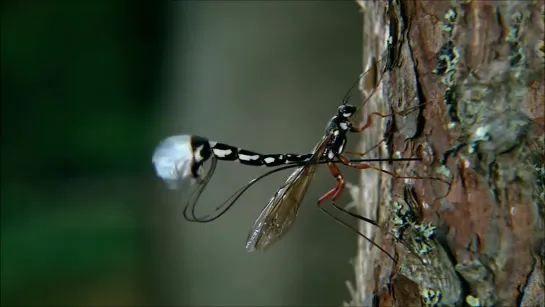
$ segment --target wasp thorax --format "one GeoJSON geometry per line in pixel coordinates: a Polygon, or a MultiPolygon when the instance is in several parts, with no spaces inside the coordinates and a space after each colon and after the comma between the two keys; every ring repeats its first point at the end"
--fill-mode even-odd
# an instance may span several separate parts
{"type": "Polygon", "coordinates": [[[357,109],[357,107],[352,105],[346,104],[342,104],[344,105],[339,106],[338,110],[338,114],[343,117],[348,118],[352,116],[356,113],[357,109]]]}

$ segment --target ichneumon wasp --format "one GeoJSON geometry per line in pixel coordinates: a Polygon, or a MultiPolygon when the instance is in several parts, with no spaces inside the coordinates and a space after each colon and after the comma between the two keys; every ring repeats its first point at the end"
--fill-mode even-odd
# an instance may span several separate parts
{"type": "MultiPolygon", "coordinates": [[[[221,143],[210,141],[204,137],[185,135],[176,135],[167,138],[160,142],[153,155],[153,161],[157,175],[172,189],[178,189],[184,179],[190,178],[196,186],[186,203],[183,213],[185,219],[192,222],[206,223],[217,219],[230,209],[245,191],[260,180],[274,173],[291,168],[297,168],[282,187],[275,193],[269,204],[262,212],[253,227],[248,239],[247,250],[261,250],[268,246],[286,232],[293,221],[318,164],[333,163],[343,163],[336,158],[332,159],[326,159],[321,148],[307,154],[262,154],[221,143]],[[277,167],[255,178],[236,192],[210,214],[198,217],[195,211],[200,196],[212,177],[218,160],[233,161],[252,166],[277,167]],[[210,166],[206,172],[203,166],[206,161],[210,161],[210,166]],[[264,235],[258,241],[256,235],[264,235]],[[287,201],[286,197],[297,197],[287,201]],[[275,219],[276,223],[271,223],[270,219],[275,219]]],[[[387,161],[384,159],[352,159],[350,163],[387,161]]],[[[374,225],[378,225],[372,220],[361,217],[346,211],[346,213],[356,216],[374,225]]],[[[416,161],[420,158],[400,158],[393,161],[416,161]]],[[[323,147],[326,143],[324,138],[317,147],[323,147]]],[[[338,206],[338,210],[346,210],[338,206]]]]}
{"type": "MultiPolygon", "coordinates": [[[[215,220],[225,213],[253,184],[271,174],[291,168],[296,168],[281,187],[273,195],[254,223],[247,239],[246,246],[247,251],[263,251],[279,239],[291,228],[306,192],[319,164],[326,164],[330,172],[336,178],[336,186],[321,197],[317,203],[319,209],[346,227],[350,228],[389,256],[394,261],[393,257],[377,244],[347,223],[334,216],[322,206],[324,201],[331,199],[333,207],[344,213],[378,227],[377,222],[348,211],[336,204],[345,186],[344,176],[336,164],[340,163],[351,168],[363,170],[370,168],[398,178],[413,179],[421,179],[429,177],[401,176],[371,165],[367,162],[386,161],[411,161],[420,160],[419,158],[383,159],[363,159],[351,160],[344,154],[356,154],[362,156],[366,153],[345,152],[348,133],[360,133],[373,124],[373,117],[377,116],[382,118],[402,113],[383,114],[378,112],[373,112],[367,115],[365,124],[359,128],[353,123],[352,118],[359,108],[348,103],[349,93],[361,79],[363,73],[346,94],[337,110],[337,114],[332,117],[326,127],[325,134],[311,152],[306,154],[262,154],[222,143],[210,141],[203,137],[184,135],[172,136],[162,141],[156,148],[152,159],[157,175],[161,178],[172,188],[176,188],[181,180],[189,177],[197,185],[187,201],[184,210],[184,217],[187,221],[205,223],[215,220]],[[195,210],[198,199],[211,179],[216,167],[217,160],[233,161],[252,166],[278,167],[254,179],[233,194],[210,214],[197,217],[195,210]],[[211,161],[209,169],[206,173],[203,166],[207,160],[211,161]]],[[[377,147],[380,143],[371,148],[368,152],[377,147]]]]}

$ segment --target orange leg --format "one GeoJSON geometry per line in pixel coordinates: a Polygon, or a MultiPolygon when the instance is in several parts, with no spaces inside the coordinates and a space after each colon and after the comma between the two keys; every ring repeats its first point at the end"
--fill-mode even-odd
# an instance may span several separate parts
{"type": "Polygon", "coordinates": [[[343,191],[345,184],[343,176],[341,172],[337,166],[331,162],[328,162],[327,165],[332,175],[336,178],[337,182],[336,187],[327,192],[326,194],[319,198],[318,203],[318,207],[323,202],[331,197],[333,202],[336,202],[340,196],[342,191],[343,191]]]}
{"type": "Polygon", "coordinates": [[[332,205],[338,210],[342,212],[351,216],[369,223],[373,225],[378,226],[377,222],[354,213],[348,211],[343,208],[336,205],[336,202],[341,195],[342,191],[343,191],[345,186],[345,182],[341,172],[337,166],[331,162],[328,162],[328,167],[332,175],[336,178],[337,182],[336,187],[327,192],[327,193],[318,199],[317,205],[320,209],[328,214],[330,214],[321,207],[321,204],[328,199],[332,198],[332,205]]]}
{"type": "Polygon", "coordinates": [[[357,169],[361,170],[370,168],[387,174],[392,176],[398,179],[424,179],[428,177],[421,177],[403,176],[390,172],[374,166],[370,165],[366,163],[361,163],[355,164],[351,162],[348,158],[343,155],[339,154],[338,157],[341,162],[342,163],[347,166],[357,169]]]}
{"type": "Polygon", "coordinates": [[[374,115],[382,117],[382,118],[394,115],[394,113],[389,114],[385,114],[387,115],[377,112],[372,112],[374,113],[370,113],[367,117],[367,120],[365,124],[360,128],[353,127],[351,131],[354,132],[359,133],[366,129],[373,124],[373,121],[372,116],[374,115]]]}
{"type": "Polygon", "coordinates": [[[367,155],[370,152],[379,146],[384,140],[383,138],[381,141],[365,152],[351,151],[344,151],[345,154],[357,155],[358,156],[363,157],[367,155]]]}
{"type": "Polygon", "coordinates": [[[366,129],[373,124],[373,120],[372,116],[374,115],[379,116],[383,118],[390,116],[401,114],[410,111],[410,109],[415,109],[419,108],[423,105],[426,103],[424,103],[418,105],[414,107],[409,108],[409,110],[405,110],[400,112],[396,112],[387,114],[383,114],[378,112],[373,112],[369,114],[368,114],[366,123],[360,128],[355,128],[353,124],[353,126],[351,130],[353,132],[359,133],[366,129]]]}

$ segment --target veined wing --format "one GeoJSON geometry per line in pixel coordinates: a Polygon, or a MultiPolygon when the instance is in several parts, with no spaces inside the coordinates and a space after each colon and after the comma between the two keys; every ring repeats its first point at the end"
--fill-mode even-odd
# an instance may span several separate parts
{"type": "Polygon", "coordinates": [[[288,178],[282,187],[276,192],[267,205],[262,211],[252,227],[247,240],[246,247],[247,251],[263,251],[279,239],[291,228],[303,199],[306,193],[310,183],[315,174],[318,163],[323,154],[330,137],[326,135],[316,146],[312,156],[306,164],[297,168],[288,178]]]}

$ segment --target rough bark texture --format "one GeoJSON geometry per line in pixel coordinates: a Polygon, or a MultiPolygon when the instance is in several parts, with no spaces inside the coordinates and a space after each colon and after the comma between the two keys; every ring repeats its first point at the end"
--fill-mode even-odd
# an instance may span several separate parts
{"type": "Polygon", "coordinates": [[[541,1],[357,1],[362,8],[364,23],[364,71],[374,67],[363,79],[361,87],[365,101],[364,114],[399,112],[417,106],[410,112],[395,115],[389,125],[382,125],[376,117],[375,124],[362,134],[362,148],[367,149],[382,141],[385,127],[393,127],[390,141],[382,143],[375,155],[385,157],[391,154],[423,157],[421,162],[382,164],[382,168],[402,175],[428,177],[423,179],[398,179],[373,171],[363,171],[359,213],[378,220],[383,227],[379,230],[365,224],[360,225],[360,230],[399,258],[396,264],[360,238],[356,263],[356,285],[350,305],[410,306],[478,306],[544,306],[544,199],[545,193],[544,142],[544,19],[545,3],[541,1]]]}

